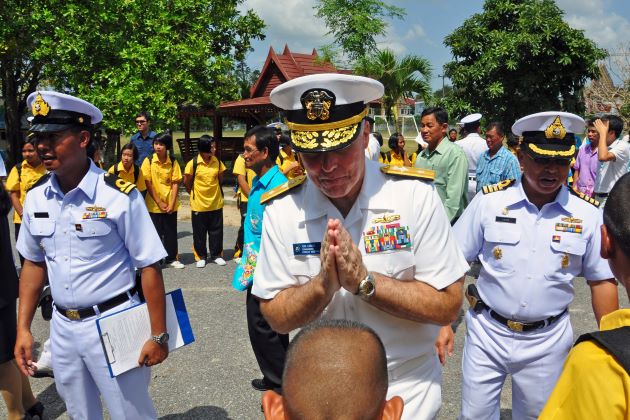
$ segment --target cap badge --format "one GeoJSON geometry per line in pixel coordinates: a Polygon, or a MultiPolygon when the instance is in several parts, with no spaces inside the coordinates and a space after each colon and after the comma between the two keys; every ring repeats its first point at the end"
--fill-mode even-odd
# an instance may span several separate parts
{"type": "Polygon", "coordinates": [[[302,103],[307,112],[307,118],[310,120],[315,120],[319,118],[320,120],[325,121],[330,118],[330,109],[335,98],[327,92],[323,90],[313,90],[306,93],[302,98],[302,103]]]}
{"type": "Polygon", "coordinates": [[[47,116],[50,111],[50,107],[47,102],[45,102],[42,96],[38,93],[32,105],[32,112],[33,116],[37,116],[39,115],[43,116],[47,116]]]}
{"type": "Polygon", "coordinates": [[[552,124],[546,128],[545,133],[545,137],[548,139],[557,139],[562,140],[566,136],[567,132],[561,121],[560,117],[558,115],[554,120],[552,124]]]}

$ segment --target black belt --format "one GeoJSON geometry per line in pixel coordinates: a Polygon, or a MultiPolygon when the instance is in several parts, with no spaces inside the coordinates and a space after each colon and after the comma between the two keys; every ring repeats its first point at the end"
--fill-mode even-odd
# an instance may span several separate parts
{"type": "Polygon", "coordinates": [[[593,194],[599,196],[604,197],[606,197],[610,194],[608,193],[600,193],[596,192],[593,194]]]}
{"type": "MultiPolygon", "coordinates": [[[[84,308],[82,309],[68,309],[55,305],[56,310],[62,315],[71,320],[79,320],[93,316],[97,314],[93,307],[84,308]]],[[[101,313],[113,308],[121,304],[130,299],[128,293],[134,293],[136,289],[132,288],[128,292],[124,292],[100,304],[95,305],[101,313]]]]}
{"type": "Polygon", "coordinates": [[[548,318],[544,320],[537,321],[528,323],[526,322],[514,321],[506,318],[491,309],[484,303],[485,306],[492,318],[509,328],[510,330],[518,332],[525,332],[534,330],[542,328],[551,324],[563,316],[567,311],[566,307],[560,314],[548,318]]]}

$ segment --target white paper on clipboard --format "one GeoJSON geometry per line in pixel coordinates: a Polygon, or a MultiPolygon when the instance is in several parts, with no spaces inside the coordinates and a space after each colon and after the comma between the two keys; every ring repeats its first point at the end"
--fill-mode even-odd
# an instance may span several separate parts
{"type": "MultiPolygon", "coordinates": [[[[96,324],[107,361],[111,377],[117,376],[138,366],[138,360],[143,346],[151,336],[150,320],[146,303],[142,303],[104,317],[97,319],[96,324]]],[[[181,289],[177,289],[165,295],[166,307],[166,318],[167,330],[170,336],[168,344],[169,352],[194,342],[194,337],[184,302],[181,289]]]]}

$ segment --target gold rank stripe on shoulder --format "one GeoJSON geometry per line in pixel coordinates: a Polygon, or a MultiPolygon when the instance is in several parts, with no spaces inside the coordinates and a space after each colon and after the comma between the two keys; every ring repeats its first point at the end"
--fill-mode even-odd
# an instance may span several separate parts
{"type": "Polygon", "coordinates": [[[509,187],[515,183],[515,179],[508,179],[510,180],[505,180],[500,182],[496,184],[488,185],[482,187],[482,191],[484,195],[487,194],[498,191],[503,190],[509,187]]]}
{"type": "Polygon", "coordinates": [[[409,178],[420,179],[432,181],[435,179],[435,171],[431,170],[418,168],[387,165],[383,165],[380,169],[382,173],[389,175],[404,177],[409,178]]]}
{"type": "Polygon", "coordinates": [[[114,188],[127,195],[134,189],[137,188],[135,184],[128,182],[109,173],[104,173],[104,180],[107,185],[114,188]]]}
{"type": "Polygon", "coordinates": [[[584,194],[584,193],[577,191],[573,188],[569,188],[570,192],[574,195],[587,202],[590,204],[594,205],[595,207],[599,207],[601,203],[597,200],[584,194]]]}
{"type": "Polygon", "coordinates": [[[262,204],[280,196],[294,188],[304,183],[307,177],[303,175],[292,179],[282,184],[277,187],[262,194],[260,202],[262,204]]]}

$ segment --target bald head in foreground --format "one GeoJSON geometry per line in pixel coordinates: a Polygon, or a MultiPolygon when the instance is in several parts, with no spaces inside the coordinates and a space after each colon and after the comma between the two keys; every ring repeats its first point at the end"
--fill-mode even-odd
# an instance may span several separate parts
{"type": "Polygon", "coordinates": [[[283,396],[268,390],[263,397],[263,407],[266,420],[331,419],[400,419],[403,411],[403,401],[398,395],[387,401],[388,378],[385,352],[382,342],[373,330],[359,323],[346,320],[326,320],[313,323],[301,330],[292,341],[288,351],[283,377],[283,396]]]}

